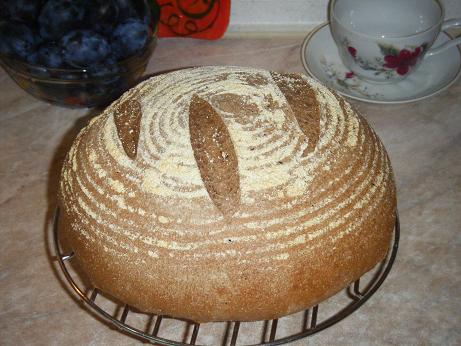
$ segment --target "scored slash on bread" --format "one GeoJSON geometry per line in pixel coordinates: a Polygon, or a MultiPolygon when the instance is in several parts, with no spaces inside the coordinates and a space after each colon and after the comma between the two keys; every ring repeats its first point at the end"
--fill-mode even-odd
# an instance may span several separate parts
{"type": "Polygon", "coordinates": [[[207,101],[195,94],[192,97],[189,110],[189,126],[191,143],[201,176],[206,189],[210,197],[221,212],[226,216],[231,216],[237,209],[240,203],[240,182],[238,168],[238,162],[234,147],[229,133],[223,121],[220,116],[207,101]]]}
{"type": "Polygon", "coordinates": [[[319,139],[320,125],[320,118],[319,105],[312,88],[300,75],[294,74],[284,74],[273,72],[270,73],[277,86],[281,91],[285,97],[302,132],[305,134],[308,145],[302,154],[305,156],[314,150],[319,139]]]}
{"type": "Polygon", "coordinates": [[[134,159],[136,158],[138,144],[140,131],[140,126],[142,115],[141,105],[137,99],[127,99],[119,104],[114,113],[114,120],[117,130],[118,136],[125,151],[129,158],[134,159]]]}

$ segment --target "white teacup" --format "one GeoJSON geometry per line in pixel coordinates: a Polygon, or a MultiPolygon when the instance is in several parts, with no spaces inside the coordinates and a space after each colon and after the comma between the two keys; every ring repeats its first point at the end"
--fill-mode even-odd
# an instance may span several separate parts
{"type": "Polygon", "coordinates": [[[461,43],[461,37],[449,41],[438,47],[431,48],[441,30],[461,25],[461,18],[444,21],[444,8],[439,0],[332,0],[330,4],[330,24],[333,37],[337,45],[343,63],[358,77],[372,82],[391,83],[401,80],[416,70],[424,56],[436,54],[448,48],[461,43]]]}

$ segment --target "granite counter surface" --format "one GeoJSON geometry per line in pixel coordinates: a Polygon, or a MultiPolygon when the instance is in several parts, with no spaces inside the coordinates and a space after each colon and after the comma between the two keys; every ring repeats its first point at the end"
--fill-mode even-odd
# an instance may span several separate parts
{"type": "MultiPolygon", "coordinates": [[[[391,158],[398,187],[398,200],[401,222],[401,239],[398,257],[390,276],[376,294],[361,309],[338,324],[306,340],[291,343],[300,345],[461,345],[461,92],[461,81],[457,81],[451,88],[436,96],[414,103],[402,105],[374,105],[351,101],[369,121],[383,141],[391,158]]],[[[133,345],[142,343],[107,327],[70,298],[57,274],[50,241],[49,220],[56,201],[56,190],[61,162],[77,133],[97,111],[65,109],[36,100],[17,87],[2,70],[0,80],[0,345],[133,345]]],[[[251,66],[285,72],[303,72],[299,54],[303,36],[282,35],[271,37],[229,37],[215,42],[174,39],[161,39],[148,66],[148,73],[199,65],[234,65],[251,66]]],[[[206,329],[199,334],[206,338],[206,329]]]]}

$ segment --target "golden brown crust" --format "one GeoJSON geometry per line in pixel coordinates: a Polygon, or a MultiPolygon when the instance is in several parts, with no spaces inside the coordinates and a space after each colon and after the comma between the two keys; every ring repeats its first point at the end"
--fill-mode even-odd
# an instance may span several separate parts
{"type": "Polygon", "coordinates": [[[80,264],[96,287],[141,310],[199,321],[270,319],[305,309],[332,295],[355,280],[383,259],[388,250],[395,217],[396,198],[391,166],[383,145],[363,118],[355,113],[348,103],[307,77],[234,67],[206,67],[180,71],[152,78],[125,94],[79,134],[64,164],[60,188],[63,230],[80,264]],[[138,140],[130,136],[130,143],[136,142],[137,152],[132,158],[115,119],[121,108],[136,101],[139,105],[140,122],[138,140]]]}

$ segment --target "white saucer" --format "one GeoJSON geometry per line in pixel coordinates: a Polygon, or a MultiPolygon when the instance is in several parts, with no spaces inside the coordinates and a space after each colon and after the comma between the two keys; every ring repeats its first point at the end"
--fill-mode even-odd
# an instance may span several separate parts
{"type": "MultiPolygon", "coordinates": [[[[441,53],[425,58],[417,70],[404,80],[393,84],[377,84],[366,82],[356,77],[346,78],[348,71],[341,61],[327,22],[314,29],[306,38],[302,46],[301,55],[304,67],[310,75],[325,85],[348,97],[366,102],[377,103],[405,103],[420,100],[441,92],[453,84],[461,73],[461,51],[456,47],[452,47],[441,53]]],[[[434,45],[435,47],[451,38],[447,33],[442,32],[437,39],[434,45]]]]}

